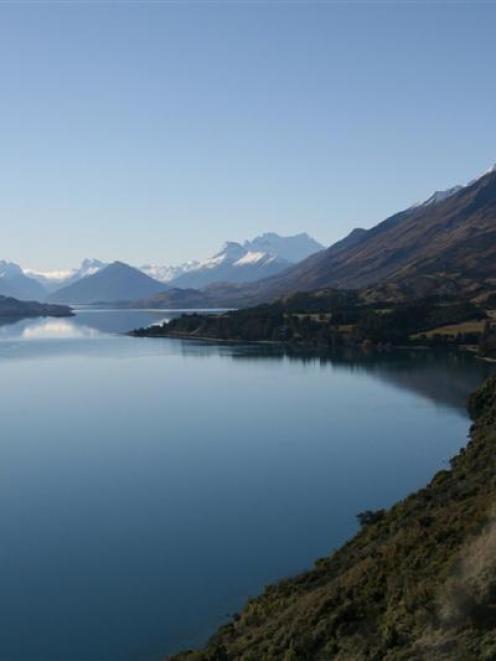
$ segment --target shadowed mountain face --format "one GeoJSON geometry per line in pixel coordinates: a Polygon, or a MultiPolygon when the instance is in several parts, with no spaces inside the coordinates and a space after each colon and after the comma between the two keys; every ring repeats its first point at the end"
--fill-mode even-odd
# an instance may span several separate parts
{"type": "Polygon", "coordinates": [[[151,278],[135,268],[121,262],[114,262],[96,273],[86,277],[69,286],[65,287],[50,295],[49,301],[58,303],[81,304],[125,302],[152,296],[166,289],[165,285],[151,278]]]}
{"type": "Polygon", "coordinates": [[[72,284],[83,278],[93,274],[104,268],[107,264],[97,259],[87,259],[83,260],[80,266],[69,271],[38,272],[33,270],[25,270],[24,273],[42,285],[47,295],[59,290],[72,284]]]}
{"type": "Polygon", "coordinates": [[[438,193],[421,205],[415,206],[392,216],[370,230],[356,230],[343,240],[274,276],[249,285],[236,288],[220,287],[210,293],[215,294],[218,304],[253,304],[271,300],[289,292],[310,290],[328,287],[349,288],[364,288],[380,284],[386,287],[390,285],[413,295],[425,295],[441,288],[447,293],[475,293],[496,288],[496,172],[492,171],[465,187],[452,189],[445,194],[438,193]]]}
{"type": "Polygon", "coordinates": [[[46,292],[43,286],[33,278],[26,276],[20,267],[16,264],[4,261],[0,261],[0,295],[13,297],[25,300],[34,300],[32,299],[42,300],[45,298],[46,292]]]}

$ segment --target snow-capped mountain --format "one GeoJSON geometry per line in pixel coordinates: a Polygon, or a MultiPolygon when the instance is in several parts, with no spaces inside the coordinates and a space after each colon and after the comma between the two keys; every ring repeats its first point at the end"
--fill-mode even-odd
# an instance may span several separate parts
{"type": "Polygon", "coordinates": [[[47,293],[51,293],[61,288],[74,283],[83,278],[96,273],[109,264],[97,259],[85,259],[78,268],[64,271],[60,270],[45,272],[37,271],[30,269],[24,269],[25,275],[38,281],[43,286],[47,293]]]}
{"type": "Polygon", "coordinates": [[[157,281],[135,268],[122,262],[117,261],[99,269],[95,272],[65,286],[50,295],[48,300],[55,303],[82,304],[127,302],[149,297],[162,291],[166,288],[164,284],[157,281]]]}
{"type": "Polygon", "coordinates": [[[159,281],[166,283],[171,281],[187,272],[197,269],[200,266],[201,262],[197,261],[190,261],[177,266],[160,265],[152,264],[147,264],[140,267],[140,270],[149,276],[159,281]]]}
{"type": "Polygon", "coordinates": [[[244,243],[226,242],[218,253],[202,261],[191,261],[179,266],[167,266],[147,265],[140,268],[148,275],[179,288],[201,288],[216,282],[239,283],[252,282],[279,272],[291,265],[320,250],[324,247],[305,233],[284,238],[274,233],[266,233],[244,243]]]}
{"type": "Polygon", "coordinates": [[[467,184],[461,185],[456,185],[445,190],[436,191],[428,198],[424,201],[413,205],[410,209],[421,207],[425,207],[443,202],[464,189],[472,185],[487,175],[496,172],[496,163],[481,175],[471,180],[467,184]]]}
{"type": "MultiPolygon", "coordinates": [[[[199,289],[214,283],[248,283],[276,274],[324,247],[306,234],[284,237],[270,232],[243,242],[226,242],[218,253],[202,261],[192,260],[176,266],[147,264],[138,269],[144,274],[156,282],[169,284],[176,288],[190,288],[199,289]]],[[[109,264],[97,259],[85,259],[78,268],[67,270],[42,271],[26,268],[6,262],[0,262],[0,294],[39,300],[45,300],[47,296],[52,300],[58,300],[54,293],[61,291],[75,296],[78,291],[71,288],[75,284],[99,273],[107,268],[109,264]]],[[[122,279],[124,270],[114,267],[112,271],[113,277],[122,279]]],[[[119,290],[119,294],[123,297],[123,290],[119,290]]]]}
{"type": "Polygon", "coordinates": [[[0,260],[0,295],[12,297],[23,300],[43,300],[46,293],[44,288],[37,280],[26,275],[21,267],[14,263],[0,260]]]}
{"type": "Polygon", "coordinates": [[[245,241],[243,247],[246,251],[251,252],[266,253],[270,255],[284,259],[293,264],[303,260],[310,255],[323,249],[325,247],[315,240],[306,233],[302,233],[288,237],[284,237],[275,233],[269,232],[257,237],[251,241],[245,241]]]}
{"type": "Polygon", "coordinates": [[[443,191],[436,191],[426,200],[422,203],[416,206],[421,206],[425,207],[431,205],[436,204],[445,200],[452,196],[464,188],[465,187],[461,185],[457,185],[453,187],[443,191]]]}

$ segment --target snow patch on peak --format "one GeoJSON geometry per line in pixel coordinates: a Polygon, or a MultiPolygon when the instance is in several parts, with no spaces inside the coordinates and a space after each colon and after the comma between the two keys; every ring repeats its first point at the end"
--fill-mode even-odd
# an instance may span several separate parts
{"type": "Polygon", "coordinates": [[[415,204],[410,207],[412,209],[431,205],[439,203],[451,197],[462,190],[478,182],[479,180],[488,175],[496,172],[496,164],[494,164],[481,175],[471,180],[466,185],[457,185],[442,191],[437,191],[430,196],[427,200],[415,204]]]}
{"type": "Polygon", "coordinates": [[[307,234],[302,233],[291,236],[281,236],[273,232],[269,232],[256,237],[253,240],[244,242],[243,247],[247,252],[264,252],[276,257],[286,260],[292,263],[296,263],[304,259],[314,253],[321,250],[325,247],[316,241],[307,234]]]}
{"type": "Polygon", "coordinates": [[[275,257],[264,252],[252,252],[248,252],[242,257],[235,262],[234,261],[234,266],[241,266],[259,264],[263,262],[268,263],[274,260],[275,257]]]}
{"type": "Polygon", "coordinates": [[[140,270],[154,279],[165,283],[169,282],[183,274],[198,268],[200,262],[196,261],[189,261],[180,265],[174,266],[151,264],[147,264],[140,267],[140,270]]]}
{"type": "Polygon", "coordinates": [[[426,200],[418,205],[416,206],[423,206],[423,207],[439,203],[451,197],[464,188],[464,186],[460,185],[455,186],[443,191],[436,191],[426,200]]]}
{"type": "Polygon", "coordinates": [[[79,267],[69,270],[62,270],[42,271],[26,268],[22,270],[25,275],[34,279],[46,288],[45,289],[51,294],[59,288],[66,286],[88,276],[93,275],[107,266],[108,264],[100,260],[87,258],[83,260],[79,267]]]}
{"type": "Polygon", "coordinates": [[[24,274],[30,277],[32,277],[38,280],[45,280],[56,283],[61,282],[71,277],[74,271],[66,270],[42,271],[32,270],[34,269],[24,268],[24,274]]]}

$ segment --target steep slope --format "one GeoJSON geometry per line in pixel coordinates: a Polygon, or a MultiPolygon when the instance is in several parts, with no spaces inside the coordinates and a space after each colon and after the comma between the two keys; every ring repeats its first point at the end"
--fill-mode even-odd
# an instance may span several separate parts
{"type": "Polygon", "coordinates": [[[473,292],[496,287],[496,172],[492,170],[466,187],[450,189],[449,193],[437,193],[423,204],[417,205],[392,216],[370,230],[355,230],[349,237],[272,277],[236,290],[226,288],[216,291],[220,302],[228,303],[236,299],[244,304],[251,304],[270,300],[292,291],[317,289],[325,287],[356,288],[369,287],[378,283],[392,283],[409,288],[411,293],[427,294],[441,285],[449,288],[454,292],[473,292]]]}
{"type": "Polygon", "coordinates": [[[450,461],[450,470],[439,471],[427,486],[386,511],[364,512],[359,516],[363,528],[352,540],[330,556],[319,560],[311,571],[267,588],[263,595],[248,602],[240,615],[217,632],[203,651],[180,654],[177,659],[195,661],[282,659],[286,661],[317,661],[328,659],[335,661],[372,661],[491,660],[496,658],[496,579],[494,503],[496,499],[496,378],[492,377],[470,400],[470,411],[475,420],[469,445],[450,461]]]}
{"type": "Polygon", "coordinates": [[[49,301],[58,303],[81,304],[126,302],[146,298],[164,290],[166,286],[134,268],[121,262],[114,262],[101,270],[57,291],[49,296],[49,301]]]}
{"type": "Polygon", "coordinates": [[[34,279],[25,275],[21,267],[16,264],[4,261],[0,261],[0,295],[12,297],[24,300],[44,300],[47,292],[41,284],[34,279]]]}

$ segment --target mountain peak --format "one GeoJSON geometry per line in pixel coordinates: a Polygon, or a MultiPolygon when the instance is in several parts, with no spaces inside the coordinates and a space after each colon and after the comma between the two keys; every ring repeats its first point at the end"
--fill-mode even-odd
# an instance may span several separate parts
{"type": "Polygon", "coordinates": [[[221,251],[214,256],[216,257],[224,255],[230,258],[238,258],[242,256],[245,252],[242,245],[238,242],[228,241],[223,244],[221,251]]]}
{"type": "Polygon", "coordinates": [[[163,283],[158,282],[139,270],[121,261],[115,261],[98,271],[62,288],[51,295],[50,300],[54,302],[62,302],[72,304],[112,303],[136,300],[148,297],[163,291],[166,287],[163,283]]]}
{"type": "Polygon", "coordinates": [[[18,299],[29,300],[44,300],[46,292],[42,285],[35,279],[24,273],[23,269],[15,263],[4,260],[0,260],[0,295],[11,296],[18,299]]]}
{"type": "Polygon", "coordinates": [[[481,175],[471,180],[466,184],[463,185],[459,184],[444,190],[437,190],[432,195],[422,202],[417,203],[411,206],[408,210],[437,204],[446,200],[458,193],[462,191],[466,188],[475,184],[488,175],[496,172],[496,164],[494,164],[481,175]]]}
{"type": "MultiPolygon", "coordinates": [[[[279,272],[310,255],[321,250],[324,247],[305,233],[287,237],[281,236],[274,232],[266,232],[252,240],[247,240],[242,243],[234,241],[229,241],[224,244],[220,252],[202,262],[194,263],[173,278],[168,278],[168,282],[177,287],[195,288],[200,289],[215,283],[239,283],[254,282],[279,272]]],[[[167,274],[172,271],[162,269],[167,274]]]]}
{"type": "Polygon", "coordinates": [[[23,274],[23,272],[20,266],[12,262],[9,262],[5,260],[0,260],[0,277],[8,277],[15,276],[23,274]]]}
{"type": "Polygon", "coordinates": [[[119,260],[117,260],[105,266],[105,271],[114,270],[133,270],[135,271],[138,270],[128,264],[119,260]]]}
{"type": "Polygon", "coordinates": [[[291,263],[296,263],[304,259],[314,253],[322,250],[324,246],[312,238],[306,233],[301,233],[291,236],[282,236],[272,232],[267,232],[243,243],[243,248],[248,252],[264,252],[276,257],[281,258],[291,263]]]}
{"type": "MultiPolygon", "coordinates": [[[[273,277],[236,291],[236,306],[245,301],[251,304],[265,302],[290,292],[332,287],[354,289],[394,283],[407,296],[424,296],[442,292],[467,292],[473,295],[493,291],[496,272],[495,220],[496,216],[496,167],[492,167],[485,175],[464,186],[456,186],[444,191],[437,191],[425,202],[392,215],[368,230],[356,230],[324,251],[313,256],[273,277]]],[[[217,298],[216,305],[230,305],[226,294],[224,299],[217,298]]]]}

